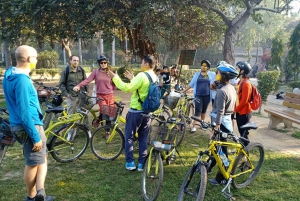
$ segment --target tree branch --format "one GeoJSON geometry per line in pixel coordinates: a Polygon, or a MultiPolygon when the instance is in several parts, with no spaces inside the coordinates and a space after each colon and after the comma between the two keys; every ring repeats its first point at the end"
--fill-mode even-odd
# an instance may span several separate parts
{"type": "Polygon", "coordinates": [[[204,3],[201,3],[199,0],[195,2],[195,5],[202,7],[208,10],[210,10],[214,12],[220,16],[228,27],[229,26],[231,25],[231,20],[229,20],[223,12],[219,10],[204,3]]]}
{"type": "Polygon", "coordinates": [[[288,9],[289,4],[294,0],[290,0],[286,2],[281,8],[279,7],[276,9],[267,8],[263,7],[257,7],[252,10],[254,11],[258,11],[262,10],[271,12],[276,13],[280,13],[285,10],[288,9]]]}

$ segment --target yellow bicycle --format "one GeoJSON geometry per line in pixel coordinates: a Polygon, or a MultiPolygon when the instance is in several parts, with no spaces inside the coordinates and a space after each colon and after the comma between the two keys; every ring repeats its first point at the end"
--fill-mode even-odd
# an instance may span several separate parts
{"type": "MultiPolygon", "coordinates": [[[[217,165],[219,168],[221,173],[227,182],[225,187],[222,190],[222,194],[226,199],[232,200],[232,195],[230,191],[230,185],[237,189],[248,186],[257,176],[260,170],[264,160],[264,148],[262,144],[258,143],[250,143],[245,148],[244,143],[249,141],[247,138],[239,137],[231,133],[225,133],[221,131],[213,129],[214,132],[209,143],[208,148],[204,151],[200,151],[195,163],[193,165],[189,170],[184,179],[178,196],[178,201],[187,200],[193,200],[200,201],[204,200],[206,190],[207,178],[207,170],[211,165],[212,161],[215,160],[217,165]],[[227,147],[229,165],[224,163],[221,157],[221,147],[227,147]],[[230,142],[226,142],[227,139],[233,140],[230,142]]],[[[257,129],[257,124],[251,122],[241,127],[246,130],[257,129]]],[[[200,118],[192,117],[195,121],[203,122],[200,118]]]]}

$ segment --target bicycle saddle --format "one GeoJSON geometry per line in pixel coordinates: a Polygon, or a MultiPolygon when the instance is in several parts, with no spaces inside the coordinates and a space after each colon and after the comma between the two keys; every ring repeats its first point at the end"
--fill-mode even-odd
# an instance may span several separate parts
{"type": "Polygon", "coordinates": [[[249,130],[252,129],[257,129],[258,127],[258,125],[254,122],[250,122],[240,127],[243,129],[249,130]]]}
{"type": "Polygon", "coordinates": [[[54,107],[46,110],[45,112],[48,113],[53,113],[57,114],[58,113],[63,113],[61,112],[65,110],[66,109],[62,106],[57,106],[59,107],[54,107]]]}

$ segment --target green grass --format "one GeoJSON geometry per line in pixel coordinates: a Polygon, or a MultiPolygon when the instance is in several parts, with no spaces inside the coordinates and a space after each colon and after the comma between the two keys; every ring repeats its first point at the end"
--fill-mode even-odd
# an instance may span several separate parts
{"type": "Polygon", "coordinates": [[[285,129],[274,128],[273,130],[278,131],[276,132],[286,133],[289,131],[285,129]]]}
{"type": "MultiPolygon", "coordinates": [[[[124,152],[120,157],[113,161],[101,161],[96,159],[88,146],[86,153],[78,160],[74,162],[65,164],[58,163],[49,155],[49,167],[45,186],[47,194],[55,196],[57,201],[84,201],[89,200],[102,201],[134,201],[143,200],[141,188],[142,173],[136,171],[132,172],[125,170],[124,165],[125,161],[124,156],[124,152]]],[[[265,156],[265,160],[260,173],[253,183],[249,187],[238,190],[232,189],[232,193],[236,200],[243,201],[268,201],[299,200],[298,188],[300,177],[299,163],[296,157],[267,151],[265,156]]],[[[177,155],[177,161],[168,166],[164,163],[164,177],[162,190],[158,198],[159,201],[172,201],[176,200],[180,186],[185,175],[189,168],[194,162],[199,151],[206,148],[208,141],[208,132],[200,131],[192,134],[188,132],[179,150],[187,166],[184,166],[177,155]]],[[[26,190],[23,181],[23,176],[24,160],[22,154],[21,146],[16,143],[13,147],[9,147],[7,154],[0,166],[0,200],[10,200],[19,201],[23,200],[26,194],[26,190]]],[[[222,187],[208,184],[205,199],[206,201],[225,200],[221,193],[222,187]]],[[[214,168],[213,173],[207,178],[213,178],[218,168],[214,168]]]]}
{"type": "Polygon", "coordinates": [[[294,137],[300,139],[300,132],[296,132],[291,135],[294,137]]]}

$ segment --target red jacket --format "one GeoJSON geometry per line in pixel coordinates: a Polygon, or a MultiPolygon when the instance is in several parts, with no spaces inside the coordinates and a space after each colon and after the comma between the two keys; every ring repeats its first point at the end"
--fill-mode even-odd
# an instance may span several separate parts
{"type": "Polygon", "coordinates": [[[249,80],[249,78],[245,78],[244,80],[239,82],[238,85],[239,85],[238,96],[239,103],[238,106],[235,107],[235,112],[241,114],[239,115],[248,114],[252,112],[251,106],[249,101],[251,97],[252,88],[251,84],[249,80]]]}

